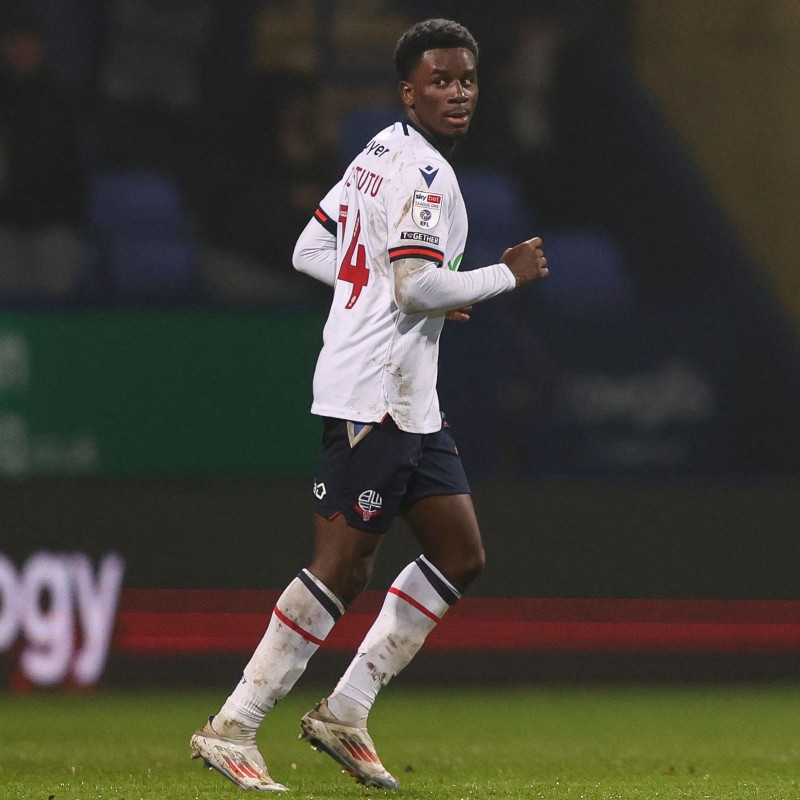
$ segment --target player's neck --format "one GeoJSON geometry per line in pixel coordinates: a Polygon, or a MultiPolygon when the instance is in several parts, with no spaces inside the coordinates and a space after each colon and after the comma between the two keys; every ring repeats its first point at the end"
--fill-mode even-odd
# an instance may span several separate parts
{"type": "Polygon", "coordinates": [[[455,150],[457,142],[454,140],[437,137],[425,130],[411,116],[407,115],[404,122],[415,130],[422,136],[446,158],[449,160],[452,156],[455,150]]]}

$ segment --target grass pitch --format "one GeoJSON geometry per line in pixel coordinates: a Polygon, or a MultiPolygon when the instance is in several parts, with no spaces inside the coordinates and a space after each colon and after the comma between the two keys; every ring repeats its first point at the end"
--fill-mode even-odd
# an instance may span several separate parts
{"type": "MultiPolygon", "coordinates": [[[[267,796],[323,799],[389,796],[443,800],[550,798],[557,800],[616,800],[677,798],[703,800],[789,800],[800,797],[800,694],[795,687],[755,686],[695,687],[599,687],[417,690],[397,685],[385,690],[371,716],[371,730],[384,763],[400,780],[402,789],[395,793],[359,787],[330,759],[297,740],[299,718],[321,693],[295,692],[280,704],[261,731],[260,742],[274,777],[290,786],[291,794],[267,796]]],[[[243,797],[236,786],[188,759],[188,737],[225,697],[221,692],[104,692],[81,694],[0,694],[0,798],[19,800],[222,800],[243,797]]]]}

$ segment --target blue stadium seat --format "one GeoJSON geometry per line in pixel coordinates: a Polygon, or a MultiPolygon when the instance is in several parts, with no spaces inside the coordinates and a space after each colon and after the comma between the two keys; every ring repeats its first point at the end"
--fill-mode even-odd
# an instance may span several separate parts
{"type": "Polygon", "coordinates": [[[340,163],[343,168],[349,164],[352,160],[366,145],[376,133],[403,118],[402,112],[395,106],[388,105],[384,106],[374,106],[356,107],[343,114],[338,126],[337,137],[337,143],[340,163]]]}
{"type": "Polygon", "coordinates": [[[96,269],[109,275],[110,291],[117,299],[171,299],[190,296],[194,291],[195,251],[190,219],[177,183],[169,176],[151,171],[124,171],[97,175],[92,179],[90,209],[91,236],[95,254],[96,269]]]}
{"type": "Polygon", "coordinates": [[[180,190],[175,180],[168,175],[151,171],[119,171],[100,174],[94,177],[92,183],[92,219],[98,226],[115,227],[167,224],[171,227],[185,225],[187,217],[180,190]]]}
{"type": "Polygon", "coordinates": [[[515,180],[492,169],[463,168],[456,172],[469,217],[469,232],[465,262],[467,268],[480,266],[497,261],[506,247],[516,244],[534,234],[534,223],[515,180]]]}
{"type": "Polygon", "coordinates": [[[124,298],[173,298],[190,295],[193,291],[193,278],[195,255],[193,248],[185,242],[167,237],[163,238],[155,237],[145,238],[137,236],[127,237],[117,237],[111,250],[116,294],[124,298]]]}
{"type": "Polygon", "coordinates": [[[583,315],[628,303],[633,299],[634,287],[626,268],[624,258],[613,237],[598,231],[586,229],[546,229],[538,225],[529,211],[513,178],[489,169],[466,168],[459,171],[458,178],[469,216],[469,235],[465,260],[467,268],[480,266],[497,260],[505,247],[514,245],[534,235],[541,235],[551,269],[548,278],[536,287],[536,296],[553,308],[575,314],[583,315]]]}
{"type": "Polygon", "coordinates": [[[626,268],[624,257],[613,238],[608,234],[586,229],[561,229],[543,233],[544,249],[550,268],[549,276],[537,286],[537,293],[548,306],[554,309],[582,316],[628,305],[634,300],[634,286],[626,268]]]}

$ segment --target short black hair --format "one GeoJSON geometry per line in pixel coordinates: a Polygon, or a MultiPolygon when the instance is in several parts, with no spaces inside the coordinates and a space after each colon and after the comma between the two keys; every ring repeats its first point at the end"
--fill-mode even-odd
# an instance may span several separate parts
{"type": "Polygon", "coordinates": [[[403,34],[398,41],[395,51],[395,67],[400,80],[407,80],[425,51],[442,48],[465,48],[471,51],[477,64],[479,50],[477,42],[469,31],[459,23],[448,19],[434,18],[416,23],[403,34]]]}

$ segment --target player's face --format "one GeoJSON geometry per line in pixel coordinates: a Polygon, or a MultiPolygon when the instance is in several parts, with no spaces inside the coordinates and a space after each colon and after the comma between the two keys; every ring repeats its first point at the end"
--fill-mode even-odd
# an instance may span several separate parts
{"type": "Polygon", "coordinates": [[[465,48],[440,48],[426,51],[408,81],[402,81],[400,85],[401,96],[411,121],[432,138],[452,142],[466,135],[477,103],[478,95],[477,69],[475,59],[471,51],[465,48]]]}

